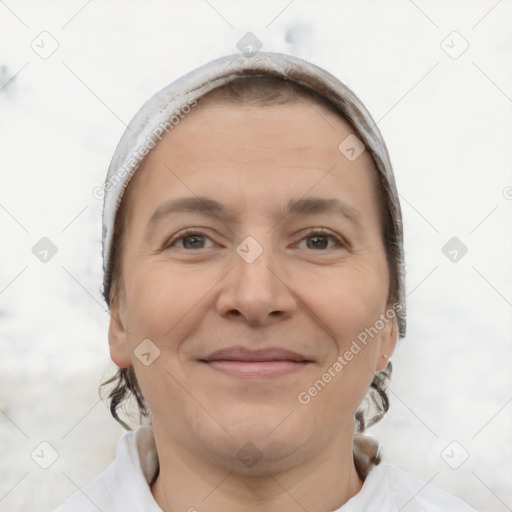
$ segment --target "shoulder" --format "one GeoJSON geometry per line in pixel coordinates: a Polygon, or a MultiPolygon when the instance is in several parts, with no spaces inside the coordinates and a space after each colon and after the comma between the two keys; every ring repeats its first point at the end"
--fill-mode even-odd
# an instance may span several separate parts
{"type": "Polygon", "coordinates": [[[382,461],[370,471],[360,492],[346,503],[347,508],[342,507],[339,512],[352,512],[360,509],[366,512],[397,512],[405,508],[409,512],[476,512],[474,509],[458,498],[431,483],[433,479],[424,481],[417,478],[398,467],[382,461]]]}
{"type": "Polygon", "coordinates": [[[152,498],[149,483],[153,478],[158,468],[158,463],[152,428],[146,425],[138,427],[135,431],[125,432],[119,439],[117,445],[115,459],[104,471],[83,487],[79,489],[62,503],[54,512],[106,512],[116,512],[130,510],[144,510],[148,512],[154,510],[160,510],[152,498]]]}
{"type": "Polygon", "coordinates": [[[475,512],[474,509],[457,497],[438,487],[432,483],[435,476],[429,481],[424,481],[419,479],[400,468],[391,464],[385,464],[383,468],[388,475],[391,486],[402,495],[404,500],[409,500],[411,504],[408,509],[409,511],[416,510],[421,511],[425,510],[452,512],[475,512]]]}
{"type": "Polygon", "coordinates": [[[64,501],[54,512],[98,512],[98,508],[104,512],[113,512],[113,504],[111,498],[110,488],[114,472],[114,463],[111,463],[106,469],[81,489],[79,489],[64,501]]]}

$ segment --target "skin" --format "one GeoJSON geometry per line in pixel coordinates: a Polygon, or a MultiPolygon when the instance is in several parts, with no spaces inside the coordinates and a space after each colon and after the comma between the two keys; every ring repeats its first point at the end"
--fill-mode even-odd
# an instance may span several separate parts
{"type": "Polygon", "coordinates": [[[362,488],[353,460],[354,412],[369,388],[375,372],[385,367],[397,341],[398,329],[395,317],[305,406],[296,397],[311,386],[350,346],[353,340],[386,311],[389,277],[381,231],[371,157],[365,152],[352,163],[339,152],[338,145],[353,131],[345,121],[323,106],[296,101],[266,107],[214,104],[199,105],[152,150],[134,177],[124,199],[129,205],[122,254],[121,293],[112,301],[109,339],[111,358],[120,368],[134,366],[141,390],[149,404],[160,463],[160,474],[150,489],[161,510],[239,511],[331,511],[341,506],[362,488]],[[268,378],[256,376],[238,377],[213,369],[199,359],[214,350],[236,345],[254,349],[275,346],[306,354],[311,361],[292,374],[268,378]],[[166,199],[197,195],[213,198],[235,212],[230,219],[195,213],[173,213],[148,232],[148,222],[154,209],[166,199]],[[342,199],[360,212],[359,227],[337,213],[282,214],[290,199],[313,197],[342,199]],[[147,367],[133,353],[142,340],[150,338],[161,354],[147,367]],[[235,250],[250,235],[264,249],[254,262],[248,264],[235,250]],[[236,453],[249,442],[262,457],[252,468],[242,464],[236,453]],[[178,240],[185,228],[201,229],[203,236],[178,240]],[[328,229],[327,238],[316,239],[312,234],[320,227],[328,229]]]}

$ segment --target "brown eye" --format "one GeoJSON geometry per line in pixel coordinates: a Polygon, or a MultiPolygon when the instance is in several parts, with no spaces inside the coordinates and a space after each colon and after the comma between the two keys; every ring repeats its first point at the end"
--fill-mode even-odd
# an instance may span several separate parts
{"type": "Polygon", "coordinates": [[[208,236],[201,232],[196,230],[190,230],[183,233],[179,236],[166,244],[165,249],[168,249],[177,245],[179,245],[175,248],[182,249],[189,249],[194,250],[207,248],[205,246],[206,240],[210,240],[208,236]]]}
{"type": "Polygon", "coordinates": [[[307,240],[307,249],[320,250],[330,249],[336,247],[345,247],[346,245],[341,239],[329,232],[323,231],[315,231],[308,234],[302,241],[307,240]],[[329,247],[329,240],[334,241],[334,246],[329,247]]]}

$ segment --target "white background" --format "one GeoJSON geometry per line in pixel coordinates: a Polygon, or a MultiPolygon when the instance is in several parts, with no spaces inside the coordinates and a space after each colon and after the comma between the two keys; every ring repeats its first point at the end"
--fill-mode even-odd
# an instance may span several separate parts
{"type": "Polygon", "coordinates": [[[0,511],[50,511],[104,469],[114,456],[116,440],[122,431],[98,397],[98,384],[113,373],[107,346],[108,315],[101,297],[101,202],[93,197],[92,190],[103,182],[113,151],[126,125],[144,101],[169,82],[213,58],[238,51],[235,43],[249,30],[263,42],[263,50],[297,54],[331,71],[356,92],[376,119],[388,145],[401,198],[404,220],[407,279],[408,333],[395,355],[390,411],[382,423],[369,432],[383,441],[389,460],[426,481],[447,489],[481,511],[506,511],[512,508],[512,345],[511,133],[512,129],[512,5],[510,1],[270,1],[59,1],[0,1],[0,251],[0,511]],[[29,455],[44,440],[58,452],[58,459],[45,471],[29,455]],[[469,248],[467,254],[454,264],[440,250],[455,235],[469,248]],[[44,235],[52,240],[59,252],[45,264],[31,250],[44,235]],[[56,52],[44,60],[30,46],[39,43],[45,30],[59,43],[56,52]],[[451,32],[457,31],[470,45],[456,60],[445,52],[448,44],[455,53],[465,43],[451,32]],[[451,461],[470,456],[458,469],[452,469],[440,454],[454,440],[447,452],[451,461]]]}

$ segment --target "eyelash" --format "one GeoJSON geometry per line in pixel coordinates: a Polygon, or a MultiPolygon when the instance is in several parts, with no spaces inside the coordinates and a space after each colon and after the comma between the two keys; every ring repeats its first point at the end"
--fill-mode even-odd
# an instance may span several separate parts
{"type": "MultiPolygon", "coordinates": [[[[316,228],[316,229],[306,234],[300,241],[309,238],[320,235],[321,236],[325,236],[334,240],[342,248],[347,248],[348,244],[341,238],[334,235],[329,231],[325,229],[321,228],[316,228]]],[[[206,238],[210,238],[207,234],[200,230],[194,229],[188,229],[181,233],[178,238],[173,239],[168,242],[164,247],[164,249],[169,249],[176,243],[180,241],[193,235],[197,235],[202,236],[206,238]]],[[[196,251],[202,249],[188,249],[182,248],[185,250],[196,251]]],[[[326,251],[328,249],[324,249],[319,251],[320,252],[326,251]]],[[[332,249],[336,247],[330,248],[332,249]]]]}

